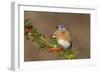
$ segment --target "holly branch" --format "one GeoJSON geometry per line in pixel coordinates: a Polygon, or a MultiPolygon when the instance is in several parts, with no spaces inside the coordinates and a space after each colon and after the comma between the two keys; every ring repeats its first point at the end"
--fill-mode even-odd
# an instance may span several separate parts
{"type": "Polygon", "coordinates": [[[24,32],[25,38],[34,42],[37,42],[40,47],[38,48],[43,49],[49,50],[47,51],[49,52],[53,52],[57,54],[59,56],[65,59],[73,59],[77,58],[77,54],[79,53],[79,49],[66,49],[59,47],[58,43],[57,42],[56,37],[53,35],[50,39],[49,41],[45,36],[46,35],[44,35],[37,31],[38,30],[34,27],[29,19],[26,19],[24,22],[24,32]]]}

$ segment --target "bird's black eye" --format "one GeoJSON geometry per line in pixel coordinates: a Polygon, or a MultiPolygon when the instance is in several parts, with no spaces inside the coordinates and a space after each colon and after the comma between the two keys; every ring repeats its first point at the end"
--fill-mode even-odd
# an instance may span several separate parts
{"type": "Polygon", "coordinates": [[[60,27],[63,28],[63,26],[60,27]]]}

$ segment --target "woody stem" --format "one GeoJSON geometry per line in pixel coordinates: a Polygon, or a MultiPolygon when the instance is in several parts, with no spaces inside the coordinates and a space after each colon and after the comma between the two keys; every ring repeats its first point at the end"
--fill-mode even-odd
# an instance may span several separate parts
{"type": "Polygon", "coordinates": [[[52,47],[55,47],[53,45],[49,43],[42,37],[41,40],[42,40],[47,44],[52,47]]]}

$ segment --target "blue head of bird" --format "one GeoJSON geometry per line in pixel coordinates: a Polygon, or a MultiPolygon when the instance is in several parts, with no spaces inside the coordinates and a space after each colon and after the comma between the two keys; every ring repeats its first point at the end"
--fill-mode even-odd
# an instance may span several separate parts
{"type": "Polygon", "coordinates": [[[66,31],[66,29],[64,25],[61,24],[57,26],[57,29],[62,32],[66,31]]]}

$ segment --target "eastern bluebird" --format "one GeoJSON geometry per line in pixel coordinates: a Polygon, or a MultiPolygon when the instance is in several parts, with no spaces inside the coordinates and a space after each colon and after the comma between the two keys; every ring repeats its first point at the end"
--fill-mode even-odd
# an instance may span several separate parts
{"type": "Polygon", "coordinates": [[[72,38],[69,31],[63,26],[65,25],[61,25],[57,26],[57,31],[55,33],[57,41],[57,42],[62,48],[67,49],[71,49],[72,47],[72,38]]]}

